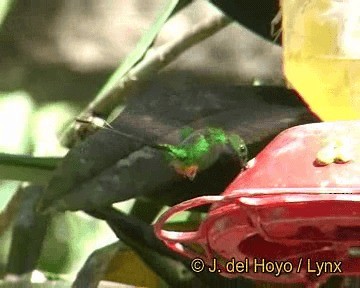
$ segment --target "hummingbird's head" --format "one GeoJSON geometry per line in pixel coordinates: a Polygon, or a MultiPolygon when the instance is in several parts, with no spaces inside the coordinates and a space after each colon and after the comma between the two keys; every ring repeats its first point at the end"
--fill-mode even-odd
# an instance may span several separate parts
{"type": "Polygon", "coordinates": [[[241,162],[241,166],[244,167],[245,167],[248,160],[248,150],[244,140],[239,136],[236,134],[230,134],[228,137],[228,142],[232,149],[235,151],[241,162]]]}

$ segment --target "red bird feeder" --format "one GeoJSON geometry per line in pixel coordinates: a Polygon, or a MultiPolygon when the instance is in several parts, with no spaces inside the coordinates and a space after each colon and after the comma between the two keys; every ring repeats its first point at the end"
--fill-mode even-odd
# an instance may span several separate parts
{"type": "Polygon", "coordinates": [[[236,277],[240,276],[262,281],[284,283],[304,283],[309,287],[315,287],[333,275],[360,275],[360,258],[357,254],[360,248],[360,121],[341,121],[302,125],[288,129],[280,134],[255,158],[248,163],[248,167],[229,186],[221,196],[203,196],[186,201],[173,207],[163,214],[154,226],[156,235],[171,249],[193,260],[193,270],[209,269],[226,277],[236,277]],[[167,231],[162,229],[165,222],[176,213],[206,204],[213,204],[206,218],[196,231],[186,232],[167,231]]]}

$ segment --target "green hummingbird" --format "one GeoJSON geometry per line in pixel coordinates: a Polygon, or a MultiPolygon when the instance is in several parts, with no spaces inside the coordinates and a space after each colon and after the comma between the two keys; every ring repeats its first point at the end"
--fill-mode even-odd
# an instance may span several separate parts
{"type": "Polygon", "coordinates": [[[207,169],[215,163],[224,149],[232,149],[235,153],[240,161],[241,167],[245,167],[248,156],[248,151],[244,141],[241,137],[233,133],[226,133],[223,129],[209,127],[198,130],[194,130],[191,128],[186,128],[182,130],[182,140],[178,145],[160,144],[158,146],[167,150],[167,157],[171,166],[174,168],[177,173],[191,180],[193,180],[198,173],[207,169]]]}
{"type": "MultiPolygon", "coordinates": [[[[170,166],[174,168],[177,173],[191,180],[195,178],[198,173],[211,167],[218,159],[224,150],[229,149],[233,151],[238,158],[242,168],[245,168],[248,158],[248,149],[243,139],[238,135],[234,133],[229,133],[220,128],[209,127],[197,130],[190,127],[184,127],[181,131],[181,139],[180,143],[176,145],[166,144],[159,144],[151,145],[144,143],[145,145],[165,151],[165,155],[168,161],[170,166]]],[[[136,137],[114,129],[111,125],[104,120],[96,118],[96,119],[76,119],[77,122],[93,125],[93,127],[107,129],[126,137],[139,141],[144,142],[143,140],[136,137]]]]}

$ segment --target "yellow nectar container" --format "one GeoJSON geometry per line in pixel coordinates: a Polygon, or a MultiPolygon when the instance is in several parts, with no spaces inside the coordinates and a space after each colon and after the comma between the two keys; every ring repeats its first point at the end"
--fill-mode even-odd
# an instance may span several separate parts
{"type": "Polygon", "coordinates": [[[283,37],[284,57],[284,73],[289,83],[310,107],[312,111],[324,121],[333,120],[349,120],[360,119],[360,0],[281,0],[283,37]]]}

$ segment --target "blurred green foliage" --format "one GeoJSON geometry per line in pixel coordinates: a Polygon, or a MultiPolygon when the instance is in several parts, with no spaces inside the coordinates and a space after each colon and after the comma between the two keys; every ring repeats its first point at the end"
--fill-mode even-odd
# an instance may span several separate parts
{"type": "Polygon", "coordinates": [[[1,30],[1,26],[6,17],[12,6],[15,2],[15,0],[1,0],[0,3],[0,28],[1,30]]]}
{"type": "MultiPolygon", "coordinates": [[[[0,153],[11,153],[12,155],[4,154],[3,159],[7,158],[8,162],[2,161],[0,167],[1,178],[8,175],[10,170],[14,179],[22,179],[21,173],[29,172],[26,178],[47,175],[44,179],[51,176],[52,170],[56,165],[58,157],[65,155],[67,151],[57,142],[57,134],[64,124],[75,116],[76,110],[68,103],[51,103],[38,107],[30,95],[23,91],[0,93],[0,153]],[[31,154],[40,157],[52,156],[44,160],[49,159],[48,167],[54,167],[51,169],[35,171],[33,158],[28,158],[31,154]],[[29,159],[31,164],[28,170],[24,169],[29,159]]],[[[105,224],[82,213],[73,213],[71,214],[60,214],[53,219],[48,231],[39,265],[40,269],[54,273],[71,273],[73,278],[76,272],[93,250],[112,242],[116,239],[105,224]]],[[[0,208],[2,212],[16,191],[21,181],[0,180],[0,208]]],[[[11,235],[7,230],[0,238],[0,267],[4,267],[6,263],[11,235]]]]}

